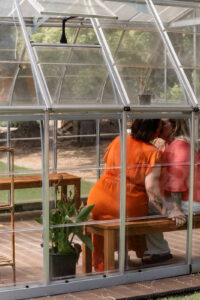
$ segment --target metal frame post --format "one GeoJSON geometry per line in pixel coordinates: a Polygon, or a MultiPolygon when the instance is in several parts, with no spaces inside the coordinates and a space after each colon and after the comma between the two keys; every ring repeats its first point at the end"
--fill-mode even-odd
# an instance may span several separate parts
{"type": "Polygon", "coordinates": [[[121,170],[120,191],[120,241],[119,248],[120,246],[119,252],[120,250],[119,265],[119,270],[122,274],[124,272],[125,256],[125,229],[126,209],[126,149],[127,131],[126,126],[127,120],[127,116],[125,110],[122,114],[122,124],[121,143],[121,170]]]}
{"type": "MultiPolygon", "coordinates": [[[[193,79],[194,91],[196,95],[197,89],[197,68],[196,70],[197,66],[197,27],[195,24],[193,27],[193,41],[194,57],[194,61],[193,59],[194,67],[194,77],[193,79]]],[[[194,14],[194,19],[196,15],[195,16],[195,11],[194,14]]]]}
{"type": "Polygon", "coordinates": [[[44,270],[43,268],[44,274],[44,284],[48,284],[49,282],[49,112],[47,111],[45,112],[44,129],[44,144],[43,146],[44,150],[42,154],[43,156],[43,174],[42,172],[43,184],[42,190],[43,196],[43,258],[44,270]]]}
{"type": "Polygon", "coordinates": [[[21,27],[25,41],[25,42],[29,56],[32,68],[33,72],[34,71],[39,88],[42,95],[47,108],[51,108],[52,107],[51,103],[52,103],[50,94],[46,85],[46,83],[43,79],[43,77],[44,77],[42,72],[38,65],[37,60],[36,58],[30,42],[23,17],[18,0],[15,0],[15,4],[17,12],[17,13],[21,27]]]}
{"type": "Polygon", "coordinates": [[[190,170],[189,189],[189,204],[188,219],[187,238],[187,243],[186,262],[187,264],[191,264],[192,260],[192,241],[193,217],[193,201],[194,181],[194,176],[195,152],[195,112],[192,112],[191,117],[191,127],[190,146],[190,170]]]}
{"type": "Polygon", "coordinates": [[[96,147],[97,155],[96,153],[97,165],[97,181],[100,177],[100,121],[98,118],[96,121],[96,147]]]}

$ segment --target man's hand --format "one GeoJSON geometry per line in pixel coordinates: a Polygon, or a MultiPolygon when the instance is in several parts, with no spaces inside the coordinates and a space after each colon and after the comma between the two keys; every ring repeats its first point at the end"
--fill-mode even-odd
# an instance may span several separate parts
{"type": "Polygon", "coordinates": [[[186,217],[180,209],[176,208],[174,208],[170,213],[168,217],[169,218],[173,220],[174,221],[175,221],[177,227],[183,226],[186,223],[187,219],[186,217]]]}

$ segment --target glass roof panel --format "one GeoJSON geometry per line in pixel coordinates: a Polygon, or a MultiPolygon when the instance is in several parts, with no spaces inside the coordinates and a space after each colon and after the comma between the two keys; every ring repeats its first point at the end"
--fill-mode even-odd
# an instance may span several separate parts
{"type": "Polygon", "coordinates": [[[186,14],[185,14],[180,18],[176,20],[175,20],[169,24],[168,23],[168,28],[174,31],[191,31],[193,34],[194,28],[195,25],[195,32],[196,32],[200,33],[200,9],[192,9],[186,14]]]}
{"type": "Polygon", "coordinates": [[[118,104],[119,102],[113,90],[112,82],[110,80],[107,69],[103,60],[101,50],[99,46],[91,45],[77,45],[66,47],[52,47],[38,46],[34,46],[37,53],[39,63],[41,66],[54,105],[87,105],[96,105],[118,104]]]}
{"type": "Polygon", "coordinates": [[[111,10],[110,10],[105,6],[101,0],[91,0],[93,1],[87,0],[61,0],[57,1],[53,0],[29,0],[29,2],[42,14],[48,15],[81,16],[93,17],[112,18],[116,18],[116,17],[111,10]]]}
{"type": "MultiPolygon", "coordinates": [[[[21,0],[19,1],[24,17],[37,17],[42,16],[39,14],[47,14],[51,16],[55,15],[60,16],[76,16],[108,18],[118,18],[119,20],[135,22],[152,22],[152,19],[150,15],[148,17],[148,11],[145,4],[131,3],[116,2],[109,0],[104,1],[100,0],[61,0],[57,1],[53,0],[21,0]]],[[[157,10],[163,17],[163,22],[171,22],[176,21],[180,17],[186,13],[191,8],[185,7],[181,7],[181,0],[180,2],[180,7],[170,6],[162,6],[156,5],[157,10]]],[[[0,0],[0,17],[11,17],[12,15],[16,15],[13,0],[5,0],[7,1],[0,0]]]]}
{"type": "Polygon", "coordinates": [[[121,30],[115,29],[104,29],[104,33],[108,43],[112,50],[112,54],[115,59],[118,70],[129,97],[131,105],[138,105],[142,104],[139,99],[139,95],[144,94],[151,94],[151,105],[166,105],[170,106],[174,105],[189,106],[183,92],[177,76],[171,64],[167,58],[167,54],[161,38],[158,32],[153,31],[135,30],[126,30],[125,33],[121,30]]]}
{"type": "MultiPolygon", "coordinates": [[[[166,51],[161,39],[157,33],[153,18],[149,13],[146,5],[129,3],[128,4],[105,1],[107,5],[112,3],[111,9],[119,15],[122,11],[127,13],[130,23],[152,23],[148,31],[130,30],[124,34],[122,30],[109,30],[105,33],[119,72],[132,104],[138,104],[138,95],[141,90],[141,84],[145,89],[147,80],[149,90],[154,90],[153,103],[170,103],[169,99],[174,98],[174,103],[186,103],[177,76],[167,58],[166,51]],[[171,82],[169,76],[172,72],[173,81],[171,82]]],[[[78,35],[73,32],[73,36],[69,36],[67,40],[76,45],[65,45],[34,46],[54,105],[93,105],[121,104],[119,97],[109,76],[107,68],[103,59],[101,50],[91,28],[85,28],[77,31],[78,35]]],[[[4,41],[0,47],[0,54],[2,90],[6,90],[7,105],[16,105],[39,106],[44,104],[36,83],[33,79],[31,66],[20,28],[13,23],[9,30],[2,27],[0,34],[4,41]],[[6,63],[10,65],[6,70],[6,63]],[[12,29],[12,34],[8,31],[12,29]]],[[[194,60],[194,53],[192,35],[176,35],[173,39],[174,46],[187,73],[191,84],[194,77],[191,66],[194,60]],[[183,46],[180,51],[179,44],[183,46]]],[[[158,13],[167,27],[172,22],[182,20],[191,14],[191,10],[185,7],[156,6],[158,13]]],[[[34,2],[34,7],[43,5],[49,8],[49,12],[55,1],[40,0],[36,1],[30,0],[19,1],[25,18],[25,11],[31,13],[30,3],[34,2]]],[[[61,4],[70,7],[70,3],[87,3],[83,1],[60,0],[55,7],[61,4]]],[[[41,42],[56,43],[47,34],[41,42]]],[[[15,6],[7,5],[8,10],[15,6]]],[[[100,8],[102,3],[97,1],[100,8]]],[[[12,12],[16,17],[16,10],[12,12]]],[[[51,34],[55,38],[57,34],[51,34]]]]}
{"type": "MultiPolygon", "coordinates": [[[[182,17],[177,19],[177,20],[167,26],[165,25],[166,30],[168,27],[168,35],[175,51],[179,62],[185,73],[187,77],[187,79],[196,95],[198,101],[200,104],[199,91],[199,76],[198,78],[200,61],[199,59],[198,50],[199,47],[198,42],[200,34],[198,30],[197,22],[195,27],[191,27],[192,30],[187,30],[188,27],[187,24],[194,25],[195,21],[198,21],[200,13],[200,9],[194,9],[192,10],[188,10],[187,14],[182,15],[182,17]],[[173,27],[173,32],[169,30],[173,27]],[[178,26],[182,24],[182,28],[178,26]]],[[[166,61],[167,66],[171,66],[171,64],[168,57],[166,61]]],[[[163,17],[161,14],[161,21],[163,21],[163,17]]],[[[179,8],[174,8],[177,9],[179,8]]]]}
{"type": "MultiPolygon", "coordinates": [[[[0,17],[11,17],[9,18],[17,17],[17,13],[15,7],[14,0],[9,0],[3,1],[5,0],[0,0],[0,17]]],[[[38,11],[34,9],[34,7],[26,0],[20,0],[19,3],[24,17],[38,17],[39,15],[38,11]]]]}
{"type": "Polygon", "coordinates": [[[38,91],[38,98],[36,97],[36,93],[32,70],[28,55],[21,30],[15,23],[11,24],[12,23],[6,24],[0,24],[0,106],[14,106],[18,107],[21,106],[26,107],[45,106],[38,91]]]}
{"type": "MultiPolygon", "coordinates": [[[[117,15],[119,20],[129,21],[134,22],[153,22],[153,19],[147,8],[146,4],[128,3],[121,3],[110,1],[105,1],[106,6],[111,10],[117,15]]],[[[176,20],[191,9],[187,7],[178,7],[162,6],[156,5],[157,13],[161,16],[162,14],[163,22],[170,22],[174,20],[176,20]]]]}
{"type": "Polygon", "coordinates": [[[13,0],[9,0],[5,1],[1,0],[0,3],[0,17],[5,17],[10,15],[13,8],[13,4],[14,2],[13,0]]]}

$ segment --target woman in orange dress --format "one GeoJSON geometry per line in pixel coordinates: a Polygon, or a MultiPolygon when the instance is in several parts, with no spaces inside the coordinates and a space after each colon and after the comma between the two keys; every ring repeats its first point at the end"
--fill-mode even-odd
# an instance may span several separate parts
{"type": "MultiPolygon", "coordinates": [[[[148,203],[149,199],[162,215],[166,213],[166,208],[163,204],[160,194],[159,182],[160,172],[160,166],[162,154],[150,141],[157,137],[160,131],[161,121],[157,119],[137,119],[132,123],[131,135],[127,137],[126,170],[126,217],[140,217],[148,215],[148,203]]],[[[104,173],[92,188],[89,194],[87,203],[88,205],[95,204],[92,213],[92,219],[97,220],[119,219],[120,215],[120,183],[121,161],[121,152],[120,137],[116,137],[108,147],[104,158],[106,165],[104,173]]],[[[93,235],[93,243],[94,247],[93,256],[93,265],[96,271],[103,271],[104,267],[103,260],[103,238],[97,235],[93,235]]],[[[126,244],[127,249],[136,251],[137,257],[142,257],[146,249],[145,236],[137,236],[127,240],[128,245],[126,244]]]]}

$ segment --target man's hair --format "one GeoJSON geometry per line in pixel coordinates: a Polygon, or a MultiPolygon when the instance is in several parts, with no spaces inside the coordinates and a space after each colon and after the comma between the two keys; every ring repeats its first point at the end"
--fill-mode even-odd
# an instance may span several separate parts
{"type": "Polygon", "coordinates": [[[154,135],[160,124],[160,119],[135,119],[132,124],[131,130],[131,134],[136,140],[140,140],[144,142],[150,142],[154,137],[154,135]]]}

